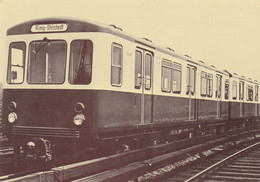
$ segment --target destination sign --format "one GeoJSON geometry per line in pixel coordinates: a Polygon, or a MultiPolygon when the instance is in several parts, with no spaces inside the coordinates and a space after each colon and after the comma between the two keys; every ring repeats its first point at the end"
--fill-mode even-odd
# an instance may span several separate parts
{"type": "Polygon", "coordinates": [[[63,23],[59,24],[36,24],[31,26],[31,32],[62,32],[66,31],[68,27],[67,24],[63,23]]]}

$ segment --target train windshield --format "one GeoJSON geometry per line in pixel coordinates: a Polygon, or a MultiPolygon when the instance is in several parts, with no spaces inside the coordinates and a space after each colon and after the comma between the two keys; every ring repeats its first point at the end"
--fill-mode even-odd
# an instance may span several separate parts
{"type": "Polygon", "coordinates": [[[90,84],[92,76],[92,61],[93,47],[93,43],[89,40],[73,40],[71,44],[70,57],[70,61],[69,78],[69,82],[72,84],[90,84]]]}
{"type": "Polygon", "coordinates": [[[65,41],[61,40],[50,40],[46,38],[42,39],[44,40],[39,41],[35,41],[31,42],[29,49],[28,75],[27,79],[28,83],[37,84],[51,84],[49,83],[59,84],[63,83],[65,79],[65,71],[66,53],[67,45],[65,41]]]}

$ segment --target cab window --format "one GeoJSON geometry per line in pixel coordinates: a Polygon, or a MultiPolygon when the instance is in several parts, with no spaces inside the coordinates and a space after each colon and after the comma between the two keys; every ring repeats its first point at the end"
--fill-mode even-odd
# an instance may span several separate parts
{"type": "Polygon", "coordinates": [[[8,64],[7,79],[7,83],[12,84],[22,83],[24,80],[24,70],[25,58],[26,44],[23,42],[14,42],[10,44],[9,49],[8,64]]]}
{"type": "Polygon", "coordinates": [[[70,59],[69,78],[69,82],[72,84],[82,84],[87,85],[91,83],[92,77],[92,65],[93,49],[93,45],[92,41],[88,40],[75,40],[71,42],[70,59]]]}
{"type": "Polygon", "coordinates": [[[27,82],[31,84],[60,84],[64,82],[65,78],[65,71],[66,51],[67,45],[65,41],[61,40],[50,40],[46,38],[42,40],[38,41],[34,41],[30,43],[29,54],[28,73],[27,82]]]}

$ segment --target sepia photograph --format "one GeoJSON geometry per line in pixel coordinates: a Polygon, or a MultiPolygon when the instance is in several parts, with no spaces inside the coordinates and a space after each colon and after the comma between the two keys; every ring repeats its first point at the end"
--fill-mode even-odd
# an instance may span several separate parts
{"type": "Polygon", "coordinates": [[[162,0],[0,0],[0,181],[15,182],[84,182],[209,182],[260,181],[260,103],[259,96],[260,74],[260,0],[162,0]]]}

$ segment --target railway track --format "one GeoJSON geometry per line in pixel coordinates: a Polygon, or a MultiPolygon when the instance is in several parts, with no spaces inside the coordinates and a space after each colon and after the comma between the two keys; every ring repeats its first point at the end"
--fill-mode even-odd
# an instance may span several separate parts
{"type": "Polygon", "coordinates": [[[171,166],[175,165],[176,169],[180,169],[185,166],[188,166],[194,162],[199,160],[203,154],[204,156],[211,155],[223,150],[223,144],[225,143],[227,148],[229,143],[233,141],[239,146],[243,144],[255,141],[255,139],[259,140],[259,137],[252,137],[260,133],[259,130],[253,129],[251,126],[251,129],[247,128],[240,129],[232,132],[227,136],[204,136],[197,138],[183,140],[165,144],[149,147],[145,149],[141,149],[106,157],[99,158],[68,165],[58,167],[54,167],[45,171],[32,173],[32,174],[8,180],[6,180],[11,182],[18,181],[36,181],[40,179],[45,179],[45,181],[97,181],[161,181],[161,176],[157,177],[145,178],[157,170],[156,174],[162,168],[166,166],[171,166]],[[242,140],[242,138],[248,138],[248,140],[242,140]]]}
{"type": "Polygon", "coordinates": [[[233,149],[207,159],[203,161],[199,164],[189,168],[171,177],[170,177],[163,181],[164,182],[176,181],[177,182],[181,181],[190,182],[199,181],[210,182],[223,181],[227,182],[242,181],[260,181],[260,173],[259,175],[260,167],[260,142],[259,142],[249,144],[245,143],[239,148],[233,148],[233,149]]]}

